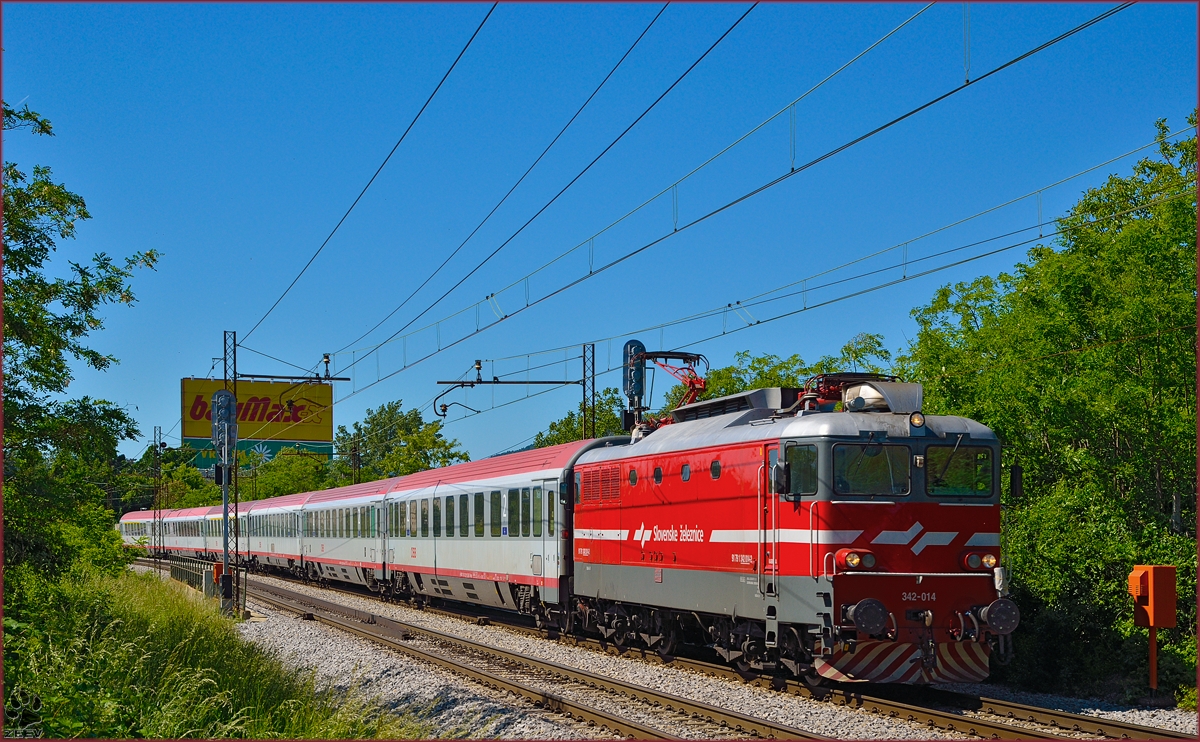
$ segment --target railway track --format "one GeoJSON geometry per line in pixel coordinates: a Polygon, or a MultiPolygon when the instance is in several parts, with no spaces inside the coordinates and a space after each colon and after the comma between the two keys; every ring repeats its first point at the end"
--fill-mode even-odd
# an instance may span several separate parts
{"type": "Polygon", "coordinates": [[[274,607],[314,619],[417,658],[428,661],[493,688],[511,692],[543,707],[604,728],[618,735],[643,739],[725,738],[742,740],[748,736],[790,739],[830,739],[809,731],[757,718],[556,663],[535,659],[435,630],[402,622],[250,579],[248,583],[249,597],[274,607]],[[549,684],[569,691],[553,693],[545,689],[549,684]],[[427,640],[418,646],[412,640],[415,636],[427,640]]]}
{"type": "MultiPolygon", "coordinates": [[[[444,607],[425,607],[425,611],[462,619],[494,621],[511,630],[564,642],[597,651],[685,669],[709,676],[733,679],[770,689],[938,729],[994,739],[1070,739],[1093,738],[1141,740],[1158,739],[1196,739],[1193,735],[1156,727],[1150,727],[1093,716],[1027,705],[1015,702],[931,688],[871,686],[870,693],[862,693],[853,685],[812,688],[796,680],[758,676],[748,677],[726,666],[687,657],[660,657],[657,653],[631,649],[622,649],[593,638],[572,636],[553,636],[549,632],[494,614],[483,617],[474,612],[459,611],[444,607]]],[[[366,616],[374,615],[294,592],[303,600],[328,604],[335,615],[349,611],[366,616]]],[[[765,737],[805,735],[803,729],[777,733],[764,728],[758,731],[746,727],[743,732],[765,737]]],[[[321,588],[362,598],[375,598],[372,594],[336,586],[321,588]]],[[[614,687],[619,684],[610,678],[593,676],[603,683],[614,687]]],[[[431,631],[418,627],[404,629],[414,634],[431,631]]],[[[736,721],[724,720],[725,727],[737,730],[736,721]]],[[[255,588],[282,589],[256,582],[255,588]]],[[[389,619],[376,616],[376,621],[400,624],[389,619]]],[[[609,723],[586,718],[587,722],[605,725],[609,723]]],[[[153,567],[153,560],[138,560],[153,567]]],[[[502,651],[478,645],[493,653],[502,651]]],[[[455,641],[467,641],[444,635],[455,641]]],[[[809,733],[806,738],[820,738],[809,733]]],[[[522,657],[521,662],[533,662],[522,657]]]]}

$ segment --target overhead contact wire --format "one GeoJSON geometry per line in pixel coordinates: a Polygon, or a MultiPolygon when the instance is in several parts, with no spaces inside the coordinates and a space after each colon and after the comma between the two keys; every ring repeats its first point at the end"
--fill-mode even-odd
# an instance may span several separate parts
{"type": "MultiPolygon", "coordinates": [[[[447,296],[460,286],[480,269],[521,233],[588,171],[630,131],[704,59],[725,39],[758,4],[756,1],[661,94],[581,171],[519,228],[449,289],[403,326],[387,338],[384,343],[396,337],[439,304],[447,296]]],[[[355,365],[361,358],[353,361],[350,365],[355,365]]]]}
{"type": "Polygon", "coordinates": [[[453,62],[391,150],[329,234],[280,296],[250,330],[243,336],[243,340],[248,339],[282,301],[310,267],[354,209],[402,143],[462,58],[497,6],[497,1],[492,6],[453,62]]]}
{"type": "Polygon", "coordinates": [[[405,299],[374,326],[354,340],[339,349],[336,353],[340,353],[371,334],[393,316],[420,292],[461,250],[490,219],[540,162],[594,98],[659,19],[670,3],[665,3],[637,38],[573,115],[528,168],[484,218],[446,259],[412,292],[405,299]]]}
{"type": "Polygon", "coordinates": [[[570,281],[551,292],[516,309],[486,326],[443,345],[438,349],[356,390],[350,396],[356,395],[464,341],[560,294],[636,256],[676,235],[709,219],[779,184],[800,173],[944,100],[1033,55],[1078,33],[1128,7],[1134,3],[1125,3],[1099,15],[1019,56],[993,69],[968,83],[961,85],[910,111],[759,187],[681,226],[675,231],[666,233],[592,271],[585,275],[570,281]]]}

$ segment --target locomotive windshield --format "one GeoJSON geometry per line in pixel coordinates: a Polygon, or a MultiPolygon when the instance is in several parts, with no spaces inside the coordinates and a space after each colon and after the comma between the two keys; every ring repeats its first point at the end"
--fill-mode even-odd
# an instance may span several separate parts
{"type": "Polygon", "coordinates": [[[988,496],[992,494],[993,471],[992,451],[988,447],[935,445],[926,449],[927,494],[935,496],[988,496]]]}
{"type": "Polygon", "coordinates": [[[835,490],[838,494],[855,495],[908,495],[910,488],[910,450],[907,445],[864,444],[838,444],[833,447],[834,481],[835,490]]]}

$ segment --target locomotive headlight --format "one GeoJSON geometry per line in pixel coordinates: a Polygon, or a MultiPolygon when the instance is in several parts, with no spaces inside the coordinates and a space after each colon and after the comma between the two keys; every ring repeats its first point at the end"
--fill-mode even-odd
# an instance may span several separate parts
{"type": "Polygon", "coordinates": [[[876,559],[874,555],[870,553],[866,553],[862,555],[862,559],[861,563],[863,567],[869,569],[874,567],[876,563],[876,559]]]}
{"type": "Polygon", "coordinates": [[[996,566],[998,562],[997,557],[990,553],[988,554],[984,554],[981,561],[984,566],[990,569],[996,566]]]}
{"type": "Polygon", "coordinates": [[[967,566],[971,569],[977,569],[981,566],[982,560],[979,554],[971,554],[967,556],[966,561],[967,566]]]}
{"type": "Polygon", "coordinates": [[[925,422],[925,417],[920,411],[911,413],[909,420],[911,425],[918,428],[924,426],[925,422]]]}
{"type": "Polygon", "coordinates": [[[845,557],[845,561],[848,566],[854,568],[858,567],[862,561],[860,555],[854,552],[848,552],[845,557]]]}

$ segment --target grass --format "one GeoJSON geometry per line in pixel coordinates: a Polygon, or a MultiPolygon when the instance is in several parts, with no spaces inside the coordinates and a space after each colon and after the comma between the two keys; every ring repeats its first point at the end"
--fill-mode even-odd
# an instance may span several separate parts
{"type": "Polygon", "coordinates": [[[5,619],[6,727],[23,728],[47,737],[168,738],[428,738],[433,728],[414,713],[396,714],[386,709],[359,687],[344,692],[318,686],[313,672],[292,669],[271,653],[241,638],[230,620],[220,616],[213,601],[196,601],[179,586],[148,576],[129,574],[118,577],[87,577],[39,587],[36,610],[21,610],[19,620],[5,619]]]}

